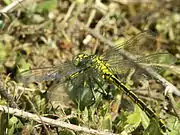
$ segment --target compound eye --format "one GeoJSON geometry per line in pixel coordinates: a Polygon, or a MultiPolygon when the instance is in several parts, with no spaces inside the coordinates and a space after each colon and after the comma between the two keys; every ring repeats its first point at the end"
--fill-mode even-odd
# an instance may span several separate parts
{"type": "Polygon", "coordinates": [[[88,56],[82,53],[80,54],[79,54],[73,58],[73,64],[76,66],[81,66],[85,64],[84,62],[87,57],[88,56]]]}

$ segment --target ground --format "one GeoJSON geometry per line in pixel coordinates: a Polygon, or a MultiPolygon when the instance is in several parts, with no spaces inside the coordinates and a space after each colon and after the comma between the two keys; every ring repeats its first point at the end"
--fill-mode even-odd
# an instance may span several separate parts
{"type": "MultiPolygon", "coordinates": [[[[8,9],[9,5],[13,5],[13,1],[2,0],[0,3],[0,69],[1,78],[0,83],[1,106],[0,111],[4,107],[18,108],[19,112],[15,114],[12,110],[6,113],[1,112],[1,134],[78,134],[163,134],[158,124],[157,119],[150,120],[144,112],[124,94],[118,91],[114,85],[100,79],[99,85],[93,80],[83,79],[85,73],[71,82],[71,86],[64,85],[59,76],[46,76],[51,73],[57,70],[60,75],[69,74],[76,69],[73,64],[68,62],[73,60],[74,56],[82,52],[89,55],[106,56],[109,66],[116,67],[115,74],[118,78],[153,110],[156,111],[157,116],[163,120],[171,132],[167,131],[169,135],[176,135],[180,134],[180,116],[179,112],[180,108],[179,92],[180,88],[180,27],[180,2],[177,0],[161,1],[149,0],[111,0],[113,1],[105,0],[73,0],[22,0],[8,9]],[[133,63],[146,63],[163,78],[159,78],[155,75],[139,68],[134,74],[134,66],[128,58],[124,60],[119,52],[113,51],[113,48],[121,48],[127,50],[133,57],[138,56],[138,60],[133,63]],[[50,122],[44,121],[45,116],[51,119],[67,122],[71,125],[62,124],[57,125],[50,122]],[[42,117],[42,119],[38,120],[29,114],[25,116],[21,113],[22,110],[42,117]],[[27,79],[18,79],[27,75],[27,79]],[[37,82],[37,76],[41,76],[37,82]],[[92,94],[92,86],[93,90],[95,95],[92,94]],[[140,34],[139,38],[134,38],[140,34]],[[73,125],[79,125],[74,128],[73,125]],[[87,83],[91,83],[90,87],[87,83]]],[[[95,76],[93,71],[89,74],[85,75],[86,78],[95,76]]]]}

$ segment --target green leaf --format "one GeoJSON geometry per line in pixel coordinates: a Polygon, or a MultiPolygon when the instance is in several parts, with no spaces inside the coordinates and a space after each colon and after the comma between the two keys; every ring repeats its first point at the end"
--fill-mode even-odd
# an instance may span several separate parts
{"type": "Polygon", "coordinates": [[[22,122],[16,117],[14,116],[10,118],[9,121],[9,126],[8,135],[13,135],[15,130],[18,128],[22,128],[23,126],[22,122]]]}
{"type": "Polygon", "coordinates": [[[21,58],[15,62],[17,63],[17,64],[19,68],[19,72],[26,71],[24,70],[29,70],[30,66],[30,64],[26,62],[27,61],[23,58],[21,58]]]}
{"type": "Polygon", "coordinates": [[[38,112],[43,113],[45,112],[47,103],[46,100],[47,102],[46,97],[46,93],[41,93],[43,92],[36,90],[38,91],[35,91],[34,95],[35,94],[33,99],[34,101],[33,100],[34,105],[36,108],[38,112]]]}
{"type": "Polygon", "coordinates": [[[132,114],[127,117],[127,121],[125,121],[129,124],[127,126],[126,124],[126,129],[128,132],[132,132],[133,131],[140,125],[141,121],[141,110],[136,104],[135,106],[135,110],[132,114]]]}
{"type": "Polygon", "coordinates": [[[47,1],[42,1],[41,3],[37,5],[36,10],[37,12],[50,11],[56,8],[57,6],[57,0],[45,0],[47,1]]]}
{"type": "Polygon", "coordinates": [[[141,121],[141,112],[140,108],[136,105],[135,106],[135,110],[133,114],[132,112],[132,114],[128,116],[127,121],[129,124],[138,125],[139,125],[139,124],[141,121]]]}
{"type": "Polygon", "coordinates": [[[10,127],[13,126],[13,125],[18,123],[18,121],[17,117],[13,116],[14,117],[11,117],[9,121],[9,125],[10,127]]]}
{"type": "Polygon", "coordinates": [[[8,129],[8,133],[6,134],[10,135],[13,135],[14,134],[15,126],[13,125],[12,127],[8,129]]]}
{"type": "Polygon", "coordinates": [[[84,122],[88,122],[89,121],[88,116],[88,110],[86,106],[82,114],[82,117],[84,122]]]}
{"type": "Polygon", "coordinates": [[[126,120],[127,122],[127,116],[128,116],[127,112],[124,112],[123,109],[118,117],[116,117],[116,118],[113,122],[113,126],[115,127],[113,127],[117,132],[118,133],[122,133],[122,131],[125,131],[124,128],[127,124],[126,120]]]}
{"type": "Polygon", "coordinates": [[[170,131],[169,135],[179,135],[180,133],[180,122],[177,117],[171,117],[173,116],[169,117],[168,116],[167,122],[169,129],[170,127],[171,133],[170,131]]]}
{"type": "Polygon", "coordinates": [[[19,119],[16,117],[14,116],[10,118],[9,123],[10,126],[16,125],[16,128],[21,128],[23,125],[19,119]]]}
{"type": "Polygon", "coordinates": [[[150,124],[144,133],[144,135],[162,135],[163,134],[161,130],[157,121],[153,119],[154,120],[151,120],[150,124]]]}
{"type": "Polygon", "coordinates": [[[141,110],[141,119],[142,125],[144,128],[145,130],[147,128],[150,122],[149,118],[148,117],[145,113],[145,112],[141,110]]]}
{"type": "Polygon", "coordinates": [[[8,4],[12,3],[12,0],[3,0],[3,1],[6,5],[10,5],[8,4]]]}
{"type": "Polygon", "coordinates": [[[0,63],[3,62],[7,54],[7,52],[5,47],[6,46],[0,43],[0,63]]]}
{"type": "Polygon", "coordinates": [[[106,114],[106,116],[102,117],[101,118],[101,123],[100,121],[101,125],[101,127],[100,125],[101,129],[108,129],[110,132],[112,129],[112,122],[111,115],[110,114],[106,114]]]}
{"type": "Polygon", "coordinates": [[[2,112],[0,112],[0,135],[4,135],[6,133],[6,129],[8,125],[7,124],[8,118],[7,120],[8,117],[6,116],[8,115],[2,112]]]}

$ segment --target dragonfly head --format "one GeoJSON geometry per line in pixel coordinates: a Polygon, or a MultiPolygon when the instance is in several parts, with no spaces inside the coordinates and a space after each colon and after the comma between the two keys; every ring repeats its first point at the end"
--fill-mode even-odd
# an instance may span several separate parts
{"type": "Polygon", "coordinates": [[[79,54],[73,58],[73,64],[78,67],[83,67],[81,68],[86,67],[87,67],[87,65],[89,61],[89,56],[85,54],[81,53],[82,54],[79,54]]]}

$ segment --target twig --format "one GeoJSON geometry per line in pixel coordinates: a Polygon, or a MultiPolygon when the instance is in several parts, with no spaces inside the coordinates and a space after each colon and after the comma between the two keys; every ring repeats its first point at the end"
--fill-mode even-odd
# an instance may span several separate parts
{"type": "Polygon", "coordinates": [[[175,106],[176,103],[175,103],[172,93],[169,92],[167,95],[167,96],[169,100],[173,110],[175,114],[178,118],[180,121],[180,115],[177,110],[175,106]]]}
{"type": "Polygon", "coordinates": [[[115,2],[127,5],[127,4],[138,3],[147,3],[151,1],[152,0],[112,0],[115,2]]]}
{"type": "Polygon", "coordinates": [[[118,134],[114,134],[109,132],[100,131],[85,127],[83,127],[71,124],[58,120],[51,119],[46,117],[42,117],[35,114],[30,113],[25,111],[13,108],[12,108],[5,106],[0,105],[0,111],[4,111],[6,113],[13,114],[13,115],[25,118],[27,118],[31,119],[40,123],[43,121],[44,123],[60,127],[65,128],[76,131],[81,132],[92,134],[99,135],[116,135],[118,134]]]}
{"type": "Polygon", "coordinates": [[[62,23],[65,23],[72,15],[72,13],[76,5],[76,2],[73,2],[69,8],[68,11],[63,20],[62,23]]]}
{"type": "MultiPolygon", "coordinates": [[[[174,85],[169,82],[164,78],[156,72],[151,68],[141,65],[139,65],[133,61],[135,61],[135,56],[134,56],[130,53],[122,49],[118,51],[120,52],[119,53],[126,58],[135,64],[143,70],[147,72],[147,74],[148,74],[153,77],[165,87],[165,91],[167,90],[168,92],[172,92],[174,94],[178,96],[180,96],[180,92],[174,85]]],[[[112,46],[116,46],[115,45],[112,41],[108,40],[100,34],[96,32],[96,31],[89,28],[84,25],[83,23],[79,22],[79,26],[82,27],[91,34],[95,37],[99,39],[99,40],[105,44],[109,44],[107,45],[114,47],[112,46]]]]}
{"type": "Polygon", "coordinates": [[[0,13],[7,13],[12,11],[16,6],[24,1],[25,0],[16,0],[14,1],[10,4],[4,8],[0,10],[0,13]]]}
{"type": "Polygon", "coordinates": [[[95,17],[96,13],[96,10],[94,9],[92,9],[89,16],[86,26],[89,27],[92,22],[94,17],[95,17]]]}
{"type": "Polygon", "coordinates": [[[24,95],[24,96],[28,102],[31,106],[32,110],[36,113],[40,120],[47,134],[50,135],[50,134],[46,126],[46,125],[41,118],[33,103],[31,101],[28,96],[24,95]]]}

